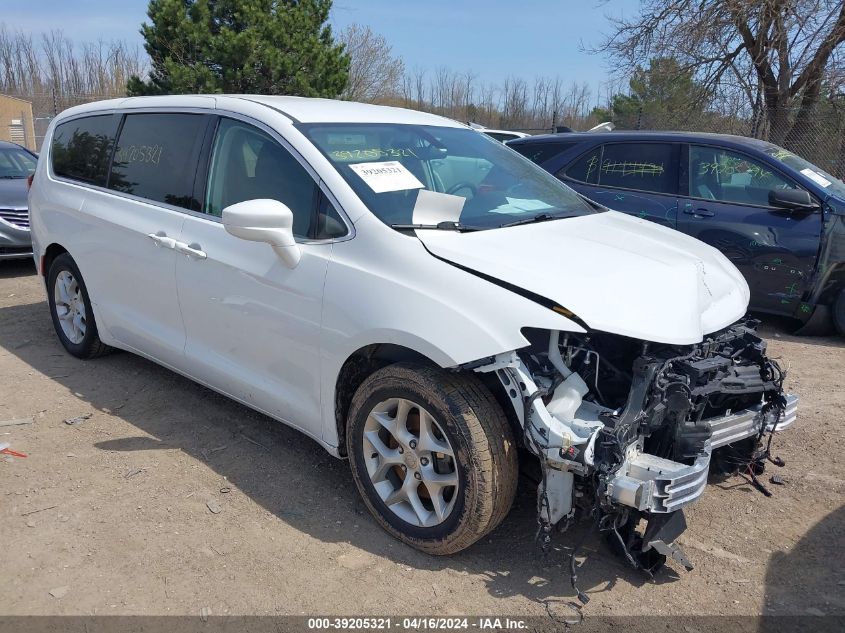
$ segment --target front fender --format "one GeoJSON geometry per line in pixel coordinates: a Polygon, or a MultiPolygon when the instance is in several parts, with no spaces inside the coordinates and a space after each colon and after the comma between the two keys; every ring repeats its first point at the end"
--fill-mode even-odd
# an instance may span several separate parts
{"type": "Polygon", "coordinates": [[[812,304],[830,304],[838,295],[838,291],[845,286],[845,213],[831,207],[831,211],[827,213],[824,221],[820,252],[815,277],[813,281],[811,295],[807,303],[812,304]]]}
{"type": "Polygon", "coordinates": [[[529,344],[520,330],[526,327],[584,332],[579,325],[542,305],[431,256],[415,237],[400,234],[382,225],[391,235],[385,236],[378,231],[359,231],[355,239],[335,244],[325,283],[321,343],[321,365],[323,437],[328,444],[338,445],[334,411],[334,393],[339,372],[348,358],[358,350],[369,345],[389,343],[407,348],[425,356],[441,367],[452,367],[524,347],[529,344]]]}

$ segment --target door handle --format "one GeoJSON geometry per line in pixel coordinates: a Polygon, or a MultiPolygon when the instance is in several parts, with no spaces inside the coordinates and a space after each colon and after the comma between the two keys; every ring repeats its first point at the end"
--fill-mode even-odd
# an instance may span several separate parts
{"type": "Polygon", "coordinates": [[[692,215],[697,218],[714,217],[716,213],[704,208],[699,208],[695,209],[688,207],[683,210],[684,214],[692,215]]]}
{"type": "Polygon", "coordinates": [[[201,260],[207,259],[207,254],[202,250],[200,245],[196,243],[193,243],[189,245],[180,241],[175,241],[175,249],[179,252],[193,258],[201,260]]]}
{"type": "Polygon", "coordinates": [[[165,248],[175,249],[177,243],[175,239],[167,237],[163,231],[158,231],[160,232],[148,234],[148,236],[157,246],[165,248]]]}

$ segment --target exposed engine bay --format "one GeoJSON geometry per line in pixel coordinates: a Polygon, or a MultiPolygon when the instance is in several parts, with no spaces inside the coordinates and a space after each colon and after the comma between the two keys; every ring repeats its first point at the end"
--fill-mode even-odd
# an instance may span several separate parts
{"type": "Polygon", "coordinates": [[[602,332],[580,334],[539,330],[524,330],[531,347],[500,356],[474,370],[495,373],[508,395],[522,429],[525,448],[539,458],[542,477],[538,485],[538,521],[542,538],[548,539],[553,527],[564,529],[579,516],[592,521],[631,565],[652,574],[670,557],[689,569],[693,567],[675,540],[686,528],[682,509],[702,495],[711,471],[744,473],[762,491],[769,493],[757,478],[767,460],[777,462],[769,453],[772,432],[788,427],[796,419],[797,397],[783,394],[784,370],[766,355],[766,343],[756,335],[757,321],[745,320],[706,336],[701,343],[687,346],[653,343],[602,332]]]}

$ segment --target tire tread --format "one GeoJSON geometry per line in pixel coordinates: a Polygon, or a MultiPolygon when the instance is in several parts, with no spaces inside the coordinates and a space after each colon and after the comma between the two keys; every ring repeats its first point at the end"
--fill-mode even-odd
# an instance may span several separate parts
{"type": "Polygon", "coordinates": [[[74,274],[83,291],[85,302],[86,313],[90,315],[90,319],[86,319],[89,327],[91,336],[81,350],[76,351],[72,350],[65,344],[55,317],[51,314],[57,335],[67,351],[80,359],[89,360],[101,357],[114,352],[114,348],[102,342],[99,336],[98,331],[86,285],[76,263],[68,253],[62,253],[51,262],[47,285],[48,301],[51,308],[51,313],[54,311],[54,301],[52,297],[52,289],[49,282],[54,279],[53,269],[57,267],[64,267],[74,274]]]}
{"type": "Polygon", "coordinates": [[[397,363],[378,370],[365,380],[353,398],[347,430],[347,449],[351,457],[355,448],[351,439],[352,425],[362,406],[375,389],[387,386],[414,386],[432,401],[445,403],[465,432],[471,452],[470,461],[475,467],[476,493],[468,498],[462,521],[453,532],[443,539],[433,540],[420,539],[403,534],[388,523],[379,513],[364,493],[355,467],[354,458],[350,460],[354,476],[367,506],[383,528],[404,542],[422,551],[437,555],[451,554],[465,549],[496,528],[509,512],[515,496],[518,479],[517,451],[511,427],[497,401],[480,379],[474,375],[407,363],[397,363]]]}

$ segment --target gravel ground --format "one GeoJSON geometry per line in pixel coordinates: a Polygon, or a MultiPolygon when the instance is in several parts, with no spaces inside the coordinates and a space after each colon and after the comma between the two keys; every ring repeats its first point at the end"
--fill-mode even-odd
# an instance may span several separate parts
{"type": "MultiPolygon", "coordinates": [[[[523,482],[511,514],[492,535],[458,555],[437,559],[407,548],[380,530],[359,501],[346,462],[335,460],[306,437],[145,360],[123,352],[85,363],[65,354],[53,332],[40,280],[29,262],[0,262],[0,421],[30,417],[32,424],[0,427],[0,441],[29,456],[0,458],[0,540],[3,544],[0,609],[3,614],[438,614],[495,614],[521,616],[563,613],[573,596],[566,569],[569,548],[583,530],[555,536],[555,550],[542,560],[535,545],[534,492],[523,482]],[[76,426],[63,420],[91,415],[76,426]]],[[[845,345],[841,339],[792,337],[785,322],[765,323],[770,352],[790,366],[787,388],[801,397],[799,422],[775,440],[775,453],[785,459],[784,486],[771,486],[774,497],[766,498],[740,477],[711,483],[704,497],[686,513],[689,529],[680,540],[697,568],[689,573],[672,564],[651,582],[610,554],[599,539],[587,534],[579,583],[591,598],[586,613],[619,615],[768,614],[845,614],[845,472],[843,424],[845,345]]]]}

